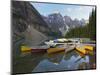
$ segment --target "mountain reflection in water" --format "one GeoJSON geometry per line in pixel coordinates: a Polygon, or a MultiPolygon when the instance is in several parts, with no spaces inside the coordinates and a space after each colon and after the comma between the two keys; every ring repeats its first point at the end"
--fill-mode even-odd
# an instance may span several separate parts
{"type": "Polygon", "coordinates": [[[26,54],[28,53],[24,54],[23,58],[22,56],[21,59],[17,61],[17,63],[13,66],[15,66],[14,70],[16,73],[20,73],[35,72],[40,72],[55,71],[71,70],[86,69],[91,69],[93,68],[93,64],[95,64],[95,57],[93,54],[92,56],[88,55],[82,56],[82,55],[78,53],[74,50],[75,51],[68,52],[70,53],[61,52],[53,54],[41,53],[30,53],[26,54]]]}

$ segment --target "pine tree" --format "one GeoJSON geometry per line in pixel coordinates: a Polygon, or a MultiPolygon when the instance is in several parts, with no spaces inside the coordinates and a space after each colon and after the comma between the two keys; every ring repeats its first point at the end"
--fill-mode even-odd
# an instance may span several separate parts
{"type": "Polygon", "coordinates": [[[92,11],[89,18],[89,23],[85,26],[83,27],[79,26],[81,27],[76,27],[72,29],[70,29],[70,31],[66,33],[65,37],[68,38],[78,38],[76,37],[81,38],[85,38],[83,37],[88,38],[89,38],[93,40],[96,40],[96,10],[92,9],[92,11]]]}

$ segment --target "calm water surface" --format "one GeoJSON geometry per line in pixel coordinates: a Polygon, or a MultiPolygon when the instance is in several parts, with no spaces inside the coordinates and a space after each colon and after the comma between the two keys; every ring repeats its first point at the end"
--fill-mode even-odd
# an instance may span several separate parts
{"type": "Polygon", "coordinates": [[[32,53],[30,52],[26,53],[22,53],[19,58],[17,58],[15,63],[14,64],[14,72],[17,73],[23,73],[34,72],[32,73],[36,72],[40,72],[55,71],[62,71],[67,70],[65,71],[72,70],[77,70],[82,69],[80,70],[87,69],[94,69],[95,67],[95,55],[83,55],[78,52],[75,50],[68,53],[62,52],[61,52],[53,54],[41,53],[32,53]]]}

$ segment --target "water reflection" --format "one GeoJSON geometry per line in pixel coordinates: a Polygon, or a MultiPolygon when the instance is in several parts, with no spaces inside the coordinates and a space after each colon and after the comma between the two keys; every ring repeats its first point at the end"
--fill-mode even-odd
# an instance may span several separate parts
{"type": "Polygon", "coordinates": [[[62,54],[59,53],[52,55],[49,57],[49,60],[46,59],[40,62],[38,66],[32,71],[35,72],[39,72],[54,71],[69,70],[73,70],[84,69],[90,69],[91,68],[90,65],[91,61],[90,60],[90,56],[86,55],[85,56],[77,54],[76,51],[72,51],[74,52],[66,53],[67,54],[61,53],[62,54]]]}
{"type": "Polygon", "coordinates": [[[74,50],[75,51],[68,52],[70,53],[61,52],[52,54],[42,53],[23,53],[18,60],[17,60],[15,65],[13,66],[15,67],[14,70],[15,73],[20,73],[35,72],[40,72],[55,71],[70,70],[86,69],[90,69],[95,68],[95,55],[83,55],[74,50]]]}
{"type": "Polygon", "coordinates": [[[13,67],[14,67],[13,71],[14,69],[14,73],[25,73],[32,72],[32,71],[44,58],[43,57],[44,53],[27,53],[29,54],[25,53],[21,55],[22,56],[16,59],[16,61],[17,59],[16,64],[15,63],[13,67]],[[24,54],[24,58],[23,56],[24,54]]]}
{"type": "Polygon", "coordinates": [[[65,51],[64,53],[64,51],[60,52],[51,54],[46,54],[46,56],[49,62],[51,62],[57,65],[58,64],[60,63],[64,56],[65,51]]]}

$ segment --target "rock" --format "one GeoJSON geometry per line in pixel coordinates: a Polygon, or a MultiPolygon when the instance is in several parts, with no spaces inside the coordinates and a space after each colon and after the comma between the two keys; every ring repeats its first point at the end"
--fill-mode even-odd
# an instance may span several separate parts
{"type": "MultiPolygon", "coordinates": [[[[14,38],[19,36],[17,35],[21,35],[19,37],[21,36],[25,38],[25,39],[30,41],[33,40],[28,38],[28,37],[25,36],[27,35],[29,35],[29,37],[31,36],[31,38],[35,36],[40,37],[34,40],[36,41],[37,40],[44,39],[43,40],[44,40],[46,36],[47,38],[48,33],[50,33],[50,29],[43,19],[42,18],[40,14],[38,12],[29,2],[21,1],[12,1],[12,22],[13,36],[16,36],[12,39],[16,40],[16,38],[14,38]],[[28,31],[30,31],[31,35],[30,33],[30,36],[28,31]],[[28,27],[32,27],[33,28],[28,28],[28,27]],[[33,30],[30,29],[34,28],[33,29],[33,30]]],[[[40,41],[41,43],[42,40],[40,41]]],[[[37,42],[39,42],[38,40],[37,42]]]]}

